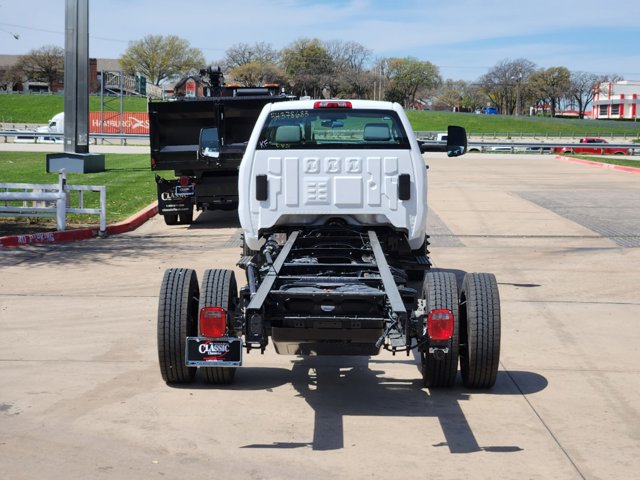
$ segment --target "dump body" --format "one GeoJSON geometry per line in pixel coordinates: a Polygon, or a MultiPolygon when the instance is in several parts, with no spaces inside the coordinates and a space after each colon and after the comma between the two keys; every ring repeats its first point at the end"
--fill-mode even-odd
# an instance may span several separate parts
{"type": "Polygon", "coordinates": [[[211,97],[185,98],[177,101],[150,102],[148,106],[150,131],[151,168],[155,171],[173,170],[176,178],[168,180],[157,175],[159,211],[168,223],[190,223],[194,205],[198,210],[215,209],[237,209],[238,195],[237,186],[238,168],[257,117],[266,103],[288,100],[287,96],[277,94],[276,89],[262,88],[221,87],[217,92],[219,96],[211,97]],[[199,147],[202,129],[213,129],[218,146],[215,156],[203,155],[199,147]]]}

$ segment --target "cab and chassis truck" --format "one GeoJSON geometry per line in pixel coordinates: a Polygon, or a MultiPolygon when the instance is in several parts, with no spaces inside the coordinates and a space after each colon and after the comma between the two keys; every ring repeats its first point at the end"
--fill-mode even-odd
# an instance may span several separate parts
{"type": "MultiPolygon", "coordinates": [[[[246,272],[246,284],[239,288],[232,269],[207,268],[201,283],[191,268],[170,268],[165,272],[160,292],[158,315],[158,352],[161,375],[168,384],[190,384],[199,370],[207,382],[230,385],[247,352],[265,350],[271,342],[279,355],[377,355],[383,350],[418,354],[425,387],[453,387],[460,367],[463,384],[471,388],[490,388],[496,381],[500,348],[500,301],[495,275],[488,273],[466,273],[459,286],[455,273],[430,267],[426,221],[427,168],[420,148],[402,107],[395,103],[358,100],[305,100],[265,104],[252,132],[239,169],[238,188],[238,210],[244,245],[237,265],[246,272]]],[[[446,149],[449,156],[459,156],[466,151],[466,132],[461,127],[449,127],[446,149]]],[[[209,131],[203,130],[199,150],[215,156],[216,142],[206,143],[209,131]]]]}

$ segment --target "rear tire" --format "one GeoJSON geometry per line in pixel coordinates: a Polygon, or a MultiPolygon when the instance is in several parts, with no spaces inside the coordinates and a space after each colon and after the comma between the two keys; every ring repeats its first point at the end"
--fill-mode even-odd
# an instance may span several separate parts
{"type": "Polygon", "coordinates": [[[186,384],[192,381],[196,372],[196,367],[186,367],[185,362],[186,336],[196,336],[197,330],[198,285],[196,273],[190,269],[173,268],[166,270],[162,283],[159,300],[157,331],[158,353],[160,369],[163,380],[169,384],[186,384]]]}
{"type": "Polygon", "coordinates": [[[165,214],[163,215],[164,219],[166,225],[170,226],[177,225],[178,223],[178,214],[170,213],[172,214],[165,214]]]}
{"type": "Polygon", "coordinates": [[[447,346],[449,350],[440,361],[427,351],[421,353],[423,382],[425,387],[452,387],[455,383],[458,365],[459,340],[458,336],[459,324],[457,280],[454,273],[438,271],[427,271],[424,278],[422,295],[426,302],[426,313],[435,309],[449,309],[454,315],[454,325],[452,337],[447,346]]]}
{"type": "Polygon", "coordinates": [[[461,291],[460,309],[461,313],[461,347],[460,358],[462,378],[465,386],[469,388],[490,388],[495,384],[499,365],[501,326],[499,294],[495,275],[487,273],[470,273],[465,275],[461,291]]]}
{"type": "MultiPolygon", "coordinates": [[[[222,307],[227,313],[227,330],[226,335],[235,336],[236,334],[233,328],[235,324],[235,320],[234,316],[238,300],[237,289],[234,271],[223,269],[211,269],[205,271],[202,284],[202,293],[200,297],[199,309],[206,307],[222,307]]],[[[200,369],[208,383],[225,385],[233,382],[237,367],[202,367],[200,369]]]]}
{"type": "Polygon", "coordinates": [[[193,211],[189,211],[191,212],[183,212],[178,215],[178,224],[183,225],[189,225],[193,223],[193,211]]]}

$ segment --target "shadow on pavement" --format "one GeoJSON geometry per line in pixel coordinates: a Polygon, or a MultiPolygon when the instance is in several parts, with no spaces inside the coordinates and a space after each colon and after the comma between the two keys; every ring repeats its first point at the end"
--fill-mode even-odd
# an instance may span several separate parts
{"type": "MultiPolygon", "coordinates": [[[[451,453],[459,454],[483,451],[504,453],[521,451],[521,447],[512,445],[479,446],[460,405],[473,395],[522,395],[538,392],[547,387],[547,381],[543,376],[530,372],[499,372],[496,386],[490,390],[468,390],[459,383],[452,389],[429,390],[422,388],[422,379],[410,380],[385,377],[383,370],[375,370],[376,364],[383,363],[366,357],[308,357],[295,360],[292,369],[286,376],[281,369],[271,369],[267,374],[267,383],[273,386],[289,382],[313,409],[315,415],[313,439],[310,443],[275,442],[271,444],[259,444],[247,445],[242,448],[278,448],[291,449],[311,446],[313,450],[333,450],[344,448],[343,417],[351,416],[380,417],[437,417],[447,441],[433,447],[448,447],[451,453]]],[[[242,369],[235,378],[245,384],[242,369]]],[[[252,381],[261,378],[252,372],[252,381]]],[[[237,385],[231,388],[247,388],[237,385]]],[[[259,385],[251,385],[252,390],[259,385]]]]}

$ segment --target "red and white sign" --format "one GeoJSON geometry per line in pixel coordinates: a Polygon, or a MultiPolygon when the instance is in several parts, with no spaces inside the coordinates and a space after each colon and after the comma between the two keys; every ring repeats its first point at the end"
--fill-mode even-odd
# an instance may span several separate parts
{"type": "Polygon", "coordinates": [[[115,133],[138,134],[149,134],[149,121],[147,112],[124,112],[121,117],[120,112],[90,112],[89,119],[89,133],[115,133]]]}
{"type": "Polygon", "coordinates": [[[185,96],[188,97],[195,97],[196,95],[196,91],[197,85],[195,81],[196,80],[190,79],[186,81],[185,86],[185,96]]]}

